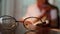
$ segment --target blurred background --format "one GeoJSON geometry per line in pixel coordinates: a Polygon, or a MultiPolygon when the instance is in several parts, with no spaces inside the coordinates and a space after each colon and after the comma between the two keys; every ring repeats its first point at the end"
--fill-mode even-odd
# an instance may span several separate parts
{"type": "MultiPolygon", "coordinates": [[[[22,17],[23,17],[26,12],[28,6],[35,3],[37,1],[35,0],[0,0],[0,16],[5,15],[9,15],[14,17],[18,20],[22,17]]],[[[22,24],[21,23],[17,29],[16,33],[19,34],[24,34],[23,31],[24,33],[26,29],[24,28],[22,24]]],[[[60,0],[49,0],[49,3],[58,7],[59,9],[60,10],[60,0]]],[[[59,12],[59,17],[60,15],[60,11],[59,12]]],[[[56,33],[59,34],[60,34],[60,33],[56,33]]]]}

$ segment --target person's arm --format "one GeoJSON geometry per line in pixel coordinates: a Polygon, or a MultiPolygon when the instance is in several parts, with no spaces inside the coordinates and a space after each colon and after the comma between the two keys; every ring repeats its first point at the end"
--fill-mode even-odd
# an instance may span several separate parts
{"type": "Polygon", "coordinates": [[[43,10],[41,13],[41,15],[39,17],[40,19],[46,15],[47,11],[43,10]]]}
{"type": "Polygon", "coordinates": [[[51,24],[50,22],[52,28],[53,27],[58,27],[58,17],[57,13],[58,15],[57,11],[58,13],[57,9],[53,9],[50,11],[51,17],[51,24]]]}
{"type": "MultiPolygon", "coordinates": [[[[40,16],[37,17],[40,19],[42,19],[42,16],[43,18],[46,14],[48,12],[44,10],[42,11],[41,12],[40,16]]],[[[37,22],[33,25],[41,24],[40,23],[42,24],[43,22],[42,20],[40,21],[34,21],[37,22]]],[[[44,20],[46,18],[43,19],[44,20]]],[[[46,24],[48,24],[47,22],[46,24]]]]}

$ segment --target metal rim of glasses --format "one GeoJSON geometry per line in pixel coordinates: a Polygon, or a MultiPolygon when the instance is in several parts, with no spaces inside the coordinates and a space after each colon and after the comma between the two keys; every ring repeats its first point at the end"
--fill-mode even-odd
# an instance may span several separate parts
{"type": "Polygon", "coordinates": [[[33,30],[31,29],[30,29],[25,26],[25,22],[27,19],[34,18],[40,20],[41,22],[43,21],[39,18],[35,17],[28,17],[26,18],[25,18],[23,23],[24,27],[28,30],[33,30]]]}

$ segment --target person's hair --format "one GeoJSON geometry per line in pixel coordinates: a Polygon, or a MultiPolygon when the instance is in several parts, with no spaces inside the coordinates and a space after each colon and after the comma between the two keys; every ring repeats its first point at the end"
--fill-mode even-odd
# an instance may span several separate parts
{"type": "Polygon", "coordinates": [[[48,0],[46,0],[46,3],[49,4],[48,0]]]}
{"type": "MultiPolygon", "coordinates": [[[[45,0],[46,4],[49,4],[48,0],[45,0]]],[[[37,1],[38,1],[39,0],[37,0],[37,1]]]]}

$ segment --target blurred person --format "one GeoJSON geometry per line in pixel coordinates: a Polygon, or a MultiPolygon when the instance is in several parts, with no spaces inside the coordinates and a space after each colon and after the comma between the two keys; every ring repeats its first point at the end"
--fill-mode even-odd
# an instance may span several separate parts
{"type": "MultiPolygon", "coordinates": [[[[58,13],[57,15],[58,9],[58,8],[48,3],[48,0],[37,0],[37,3],[31,5],[27,8],[27,12],[25,16],[19,20],[22,22],[23,22],[25,18],[30,17],[38,17],[39,18],[43,16],[48,12],[49,12],[47,16],[49,16],[48,19],[49,17],[52,23],[51,24],[53,28],[54,26],[57,27],[57,25],[56,25],[58,22],[57,23],[58,19],[57,21],[58,17],[58,13]]],[[[31,20],[27,22],[30,22],[34,20],[34,19],[31,20]]]]}
{"type": "MultiPolygon", "coordinates": [[[[27,12],[25,16],[19,20],[22,22],[23,22],[25,18],[30,17],[35,17],[40,18],[44,16],[45,15],[47,15],[49,20],[50,20],[49,26],[50,25],[52,27],[59,27],[55,24],[58,24],[58,16],[57,11],[58,13],[58,8],[57,7],[50,4],[49,4],[48,0],[37,0],[37,3],[31,5],[27,8],[27,12]]],[[[31,19],[33,20],[27,20],[27,23],[31,23],[36,19],[31,19]]],[[[47,27],[44,29],[47,30],[47,27]]],[[[46,31],[45,34],[47,33],[46,31]]],[[[43,29],[42,27],[41,29],[43,29]]]]}

